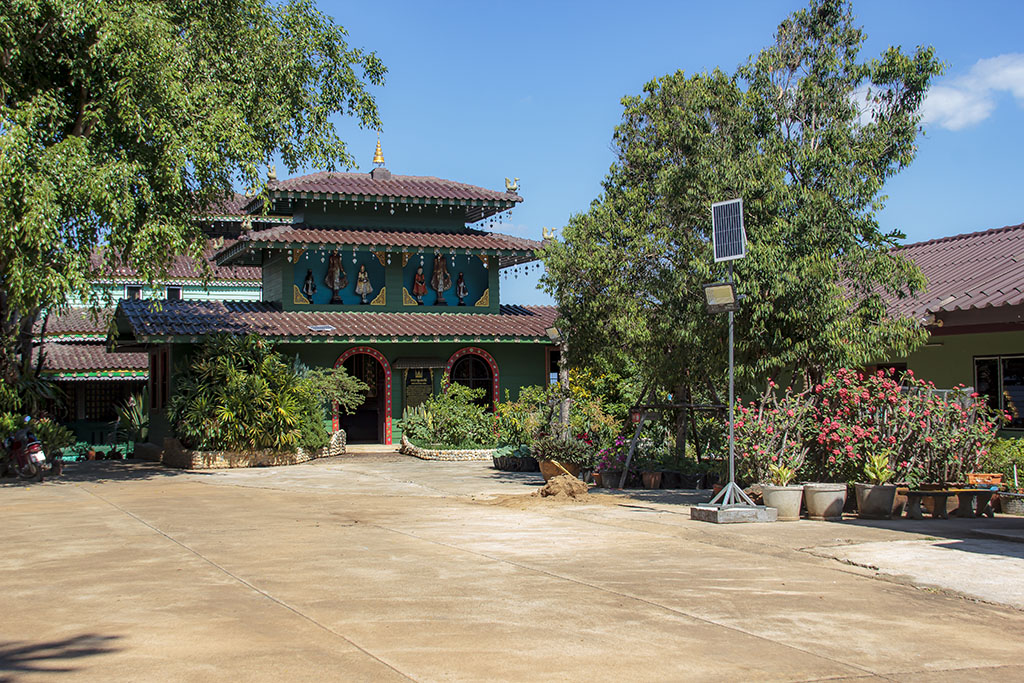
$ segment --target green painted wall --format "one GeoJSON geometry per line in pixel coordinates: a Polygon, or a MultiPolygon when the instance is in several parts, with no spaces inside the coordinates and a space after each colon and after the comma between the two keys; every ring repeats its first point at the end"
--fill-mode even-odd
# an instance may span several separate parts
{"type": "Polygon", "coordinates": [[[293,211],[296,221],[316,226],[370,228],[382,228],[394,230],[422,232],[452,232],[464,230],[466,226],[463,215],[457,209],[440,208],[429,206],[411,206],[381,202],[376,209],[371,206],[344,201],[340,202],[306,201],[300,200],[293,211]]]}
{"type": "MultiPolygon", "coordinates": [[[[183,300],[229,300],[260,301],[262,296],[262,289],[260,283],[239,283],[237,284],[213,284],[206,286],[195,284],[171,285],[181,287],[183,300]]],[[[125,283],[96,283],[92,287],[93,291],[102,301],[109,298],[113,303],[125,297],[125,283]]],[[[166,295],[166,285],[159,285],[155,288],[143,287],[143,298],[150,299],[164,299],[166,295]]],[[[72,297],[68,300],[71,306],[86,306],[89,302],[84,302],[78,297],[72,297]]]]}
{"type": "Polygon", "coordinates": [[[942,345],[924,347],[903,359],[894,359],[894,362],[906,362],[909,369],[914,371],[915,376],[933,382],[938,388],[950,388],[962,383],[967,386],[974,386],[974,357],[979,356],[1024,354],[1024,332],[1010,331],[993,333],[932,336],[929,343],[942,345]]]}
{"type": "Polygon", "coordinates": [[[264,261],[262,268],[263,286],[263,301],[292,302],[293,294],[291,285],[292,265],[286,261],[284,252],[277,252],[264,261]]]}

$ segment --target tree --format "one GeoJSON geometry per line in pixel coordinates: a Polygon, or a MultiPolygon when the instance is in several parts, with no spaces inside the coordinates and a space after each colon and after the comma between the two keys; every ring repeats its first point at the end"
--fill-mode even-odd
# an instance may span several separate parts
{"type": "Polygon", "coordinates": [[[749,242],[747,258],[734,263],[738,290],[745,298],[737,318],[739,382],[748,387],[780,374],[800,375],[808,382],[830,368],[859,365],[914,349],[926,336],[918,321],[891,317],[886,299],[910,294],[924,284],[915,265],[890,250],[904,235],[878,227],[884,181],[909,164],[915,155],[921,102],[930,82],[942,69],[931,48],[918,48],[911,56],[894,47],[866,62],[857,60],[864,37],[847,2],[815,0],[780,24],[775,42],[731,75],[718,70],[691,76],[678,72],[647,83],[643,95],[623,98],[624,116],[613,137],[617,156],[603,184],[603,191],[586,212],[572,216],[559,241],[545,249],[545,287],[554,295],[571,336],[572,358],[634,359],[647,382],[685,397],[697,391],[706,398],[716,398],[712,383],[724,372],[725,317],[707,314],[701,285],[725,278],[724,264],[713,264],[709,240],[711,203],[742,196],[749,242]]]}
{"type": "Polygon", "coordinates": [[[260,191],[262,168],[278,155],[291,172],[306,164],[329,170],[354,163],[332,121],[337,114],[354,117],[361,126],[380,128],[376,103],[366,87],[382,83],[386,69],[375,54],[348,47],[345,30],[304,0],[11,0],[0,8],[0,334],[0,375],[10,404],[11,387],[30,363],[33,326],[41,311],[61,308],[72,293],[89,298],[88,280],[99,274],[89,260],[95,252],[104,254],[99,269],[108,272],[119,264],[130,266],[146,281],[155,282],[178,253],[199,259],[205,242],[194,217],[231,194],[235,184],[260,191]]]}

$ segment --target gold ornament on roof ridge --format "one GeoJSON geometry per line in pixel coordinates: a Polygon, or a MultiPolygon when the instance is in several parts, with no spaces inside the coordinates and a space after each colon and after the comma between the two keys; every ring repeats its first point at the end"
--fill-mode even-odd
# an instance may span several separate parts
{"type": "Polygon", "coordinates": [[[373,163],[379,166],[384,167],[385,162],[382,151],[380,140],[380,133],[378,130],[377,136],[377,140],[376,147],[373,160],[373,163]]]}

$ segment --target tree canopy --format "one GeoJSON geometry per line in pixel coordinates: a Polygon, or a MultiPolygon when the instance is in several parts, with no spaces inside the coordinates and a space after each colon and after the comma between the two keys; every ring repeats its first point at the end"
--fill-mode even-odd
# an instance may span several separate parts
{"type": "Polygon", "coordinates": [[[742,197],[749,255],[735,264],[736,289],[745,297],[736,321],[739,381],[750,386],[782,372],[814,377],[828,369],[860,365],[912,350],[926,335],[917,321],[891,317],[886,299],[910,294],[923,285],[923,277],[913,264],[890,250],[904,235],[878,225],[884,182],[909,164],[915,156],[920,106],[932,78],[942,70],[930,47],[918,47],[911,55],[894,46],[869,61],[859,58],[865,35],[856,25],[850,4],[836,0],[815,0],[780,23],[775,41],[731,74],[719,70],[689,76],[680,71],[648,82],[642,95],[623,98],[624,115],[612,138],[617,157],[603,183],[603,192],[585,212],[572,216],[558,241],[545,248],[545,286],[554,295],[571,336],[570,363],[593,357],[635,359],[642,375],[656,387],[707,389],[724,372],[727,316],[706,313],[702,285],[725,278],[725,264],[714,264],[710,239],[712,202],[742,197]]]}
{"type": "Polygon", "coordinates": [[[9,0],[0,7],[0,338],[0,376],[8,389],[19,376],[19,360],[28,362],[32,326],[41,310],[61,307],[71,295],[89,296],[88,280],[119,263],[132,267],[144,281],[155,281],[178,253],[199,257],[204,246],[196,215],[230,196],[236,185],[259,192],[263,169],[276,155],[292,173],[305,164],[328,170],[354,162],[333,124],[337,116],[352,116],[360,126],[380,128],[378,110],[368,87],[382,84],[386,70],[376,54],[347,46],[347,32],[305,0],[9,0]],[[100,249],[105,257],[99,262],[89,260],[100,249]]]}

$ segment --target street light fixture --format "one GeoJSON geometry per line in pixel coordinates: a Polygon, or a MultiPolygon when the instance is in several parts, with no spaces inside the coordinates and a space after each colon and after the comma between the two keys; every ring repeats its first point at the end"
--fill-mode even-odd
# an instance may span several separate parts
{"type": "Polygon", "coordinates": [[[739,309],[739,300],[736,295],[734,283],[730,282],[724,282],[720,283],[712,283],[704,285],[704,291],[706,299],[708,312],[715,314],[729,312],[737,312],[739,309]]]}
{"type": "Polygon", "coordinates": [[[558,327],[552,326],[545,329],[547,335],[552,342],[556,344],[561,344],[562,340],[561,332],[558,327]]]}

